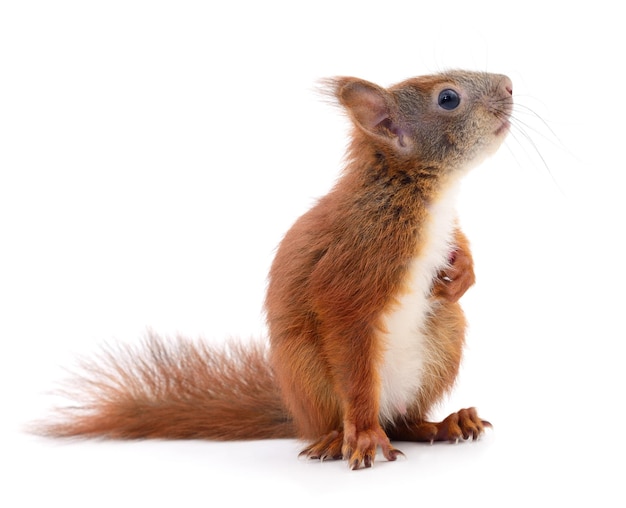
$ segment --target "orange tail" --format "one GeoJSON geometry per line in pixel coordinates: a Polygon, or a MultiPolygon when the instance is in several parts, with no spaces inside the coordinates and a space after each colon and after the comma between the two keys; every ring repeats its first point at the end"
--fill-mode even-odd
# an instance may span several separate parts
{"type": "Polygon", "coordinates": [[[80,362],[81,372],[68,382],[62,394],[78,404],[57,409],[54,420],[36,425],[35,432],[54,437],[84,436],[128,439],[139,438],[205,439],[222,440],[279,438],[296,437],[293,423],[282,402],[280,393],[267,360],[267,352],[263,346],[256,344],[232,344],[220,350],[181,338],[166,340],[150,334],[140,346],[105,347],[96,358],[80,362]]]}

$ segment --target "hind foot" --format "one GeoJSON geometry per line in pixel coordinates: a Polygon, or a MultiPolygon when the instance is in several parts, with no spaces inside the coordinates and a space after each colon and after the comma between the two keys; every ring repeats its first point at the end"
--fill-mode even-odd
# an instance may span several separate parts
{"type": "Polygon", "coordinates": [[[306,456],[304,457],[311,459],[316,459],[321,461],[328,460],[341,460],[343,457],[342,451],[343,441],[343,432],[338,431],[334,431],[324,436],[300,452],[299,457],[306,456]]]}
{"type": "Polygon", "coordinates": [[[484,432],[485,428],[491,428],[492,426],[490,422],[483,420],[478,416],[475,408],[467,408],[451,414],[440,422],[431,422],[423,421],[416,423],[410,423],[404,422],[400,423],[390,432],[392,439],[400,440],[429,442],[442,441],[457,442],[462,439],[466,440],[470,439],[475,440],[479,438],[484,432]]]}
{"type": "Polygon", "coordinates": [[[373,464],[377,449],[380,445],[384,457],[390,461],[395,461],[397,457],[404,454],[392,446],[382,428],[360,431],[351,428],[348,432],[334,431],[326,435],[303,450],[300,455],[310,459],[327,460],[337,460],[346,459],[351,469],[368,468],[373,464]]]}
{"type": "Polygon", "coordinates": [[[490,422],[483,420],[479,417],[475,408],[467,408],[451,414],[441,422],[433,424],[436,428],[436,432],[430,440],[431,442],[438,441],[442,441],[457,442],[461,439],[466,440],[477,440],[484,432],[485,428],[491,428],[492,426],[490,422]]]}

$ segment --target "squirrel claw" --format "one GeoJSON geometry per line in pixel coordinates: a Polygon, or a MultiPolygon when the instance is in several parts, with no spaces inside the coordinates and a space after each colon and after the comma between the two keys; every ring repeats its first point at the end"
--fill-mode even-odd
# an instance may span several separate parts
{"type": "Polygon", "coordinates": [[[349,432],[345,432],[344,443],[342,450],[344,458],[347,458],[350,469],[355,470],[361,467],[368,468],[373,465],[378,447],[382,449],[383,456],[389,461],[395,461],[398,456],[405,456],[402,452],[392,446],[387,436],[381,427],[372,429],[357,431],[352,427],[349,432]]]}
{"type": "Polygon", "coordinates": [[[370,468],[374,464],[377,448],[381,447],[383,455],[388,461],[394,461],[400,456],[404,457],[404,453],[393,447],[382,429],[374,429],[369,431],[354,432],[347,439],[343,431],[334,431],[322,437],[300,452],[299,457],[304,457],[308,459],[321,461],[346,459],[350,469],[370,468]]]}
{"type": "Polygon", "coordinates": [[[318,460],[322,461],[329,460],[339,460],[343,458],[342,452],[341,450],[343,442],[343,433],[338,431],[334,431],[327,434],[300,452],[299,457],[305,457],[312,460],[318,460]]]}
{"type": "Polygon", "coordinates": [[[475,408],[467,408],[451,414],[441,422],[437,424],[438,431],[434,440],[441,441],[447,441],[457,443],[461,440],[477,440],[484,432],[484,428],[492,428],[492,424],[485,420],[483,420],[478,416],[475,408]]]}

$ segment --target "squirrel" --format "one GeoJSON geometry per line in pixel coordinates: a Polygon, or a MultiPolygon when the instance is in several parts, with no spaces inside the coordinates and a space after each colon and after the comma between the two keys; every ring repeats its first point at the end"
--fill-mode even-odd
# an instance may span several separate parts
{"type": "Polygon", "coordinates": [[[428,420],[429,411],[452,387],[458,372],[465,339],[466,320],[458,301],[475,280],[469,242],[459,227],[453,202],[459,182],[466,173],[496,151],[509,131],[513,104],[511,80],[502,74],[456,70],[409,79],[387,88],[351,76],[323,80],[323,89],[344,108],[353,125],[346,166],[333,188],[297,220],[281,241],[270,270],[265,306],[270,345],[229,343],[221,349],[182,338],[166,340],[151,333],[139,346],[104,347],[99,355],[82,363],[83,370],[69,383],[67,392],[77,403],[59,410],[58,416],[39,425],[37,432],[53,437],[165,438],[222,440],[296,438],[309,442],[300,455],[313,459],[344,459],[352,470],[372,465],[379,448],[390,462],[402,454],[391,441],[454,441],[478,438],[491,423],[480,418],[474,408],[463,409],[436,423],[428,420]]]}

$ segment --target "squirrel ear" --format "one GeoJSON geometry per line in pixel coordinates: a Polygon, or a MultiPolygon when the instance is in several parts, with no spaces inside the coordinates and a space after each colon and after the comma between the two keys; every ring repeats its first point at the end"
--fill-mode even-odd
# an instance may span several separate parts
{"type": "Polygon", "coordinates": [[[335,94],[340,103],[345,107],[355,125],[367,133],[392,144],[396,150],[406,151],[410,140],[405,129],[401,125],[399,121],[400,114],[394,97],[387,90],[367,81],[354,78],[340,78],[334,81],[335,94]]]}

